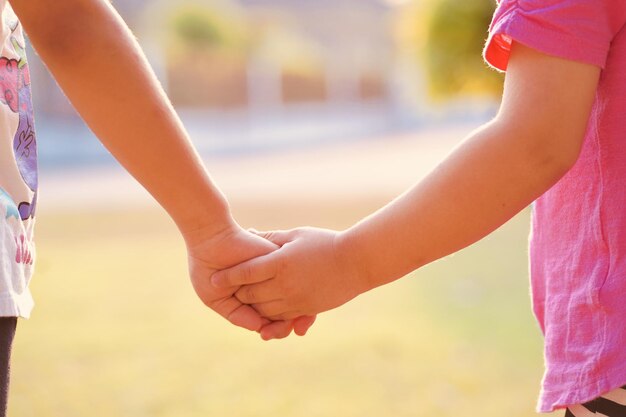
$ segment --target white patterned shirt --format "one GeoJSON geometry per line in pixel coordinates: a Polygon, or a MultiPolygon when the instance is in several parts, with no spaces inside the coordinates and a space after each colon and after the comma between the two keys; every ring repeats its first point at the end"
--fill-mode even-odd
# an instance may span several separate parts
{"type": "Polygon", "coordinates": [[[28,317],[33,306],[33,302],[28,286],[33,271],[35,252],[33,240],[34,216],[37,199],[37,157],[29,68],[26,61],[25,42],[22,27],[7,0],[0,0],[0,202],[0,316],[28,317]]]}

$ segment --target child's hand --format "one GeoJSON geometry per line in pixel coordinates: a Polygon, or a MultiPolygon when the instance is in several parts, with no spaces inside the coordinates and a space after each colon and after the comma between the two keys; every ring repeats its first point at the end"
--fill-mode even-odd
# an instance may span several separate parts
{"type": "MultiPolygon", "coordinates": [[[[354,262],[350,261],[348,250],[344,249],[340,233],[328,230],[308,228],[302,228],[287,232],[275,232],[259,234],[282,248],[279,250],[216,273],[212,276],[212,282],[218,292],[242,286],[234,295],[242,303],[250,305],[263,316],[272,320],[287,320],[302,316],[310,316],[340,306],[368,289],[368,285],[364,276],[358,272],[354,262]]],[[[270,328],[263,331],[263,336],[269,335],[270,328]]]]}
{"type": "Polygon", "coordinates": [[[268,241],[245,231],[235,224],[216,234],[205,232],[201,230],[186,234],[185,239],[187,244],[190,275],[193,286],[197,294],[203,303],[237,326],[259,332],[263,329],[263,336],[266,340],[272,338],[283,338],[289,335],[293,328],[299,336],[304,334],[313,323],[315,317],[305,317],[292,321],[272,321],[263,318],[252,307],[243,304],[233,295],[239,287],[228,287],[216,288],[210,284],[210,279],[216,270],[222,269],[258,256],[265,255],[278,248],[268,241]]]}

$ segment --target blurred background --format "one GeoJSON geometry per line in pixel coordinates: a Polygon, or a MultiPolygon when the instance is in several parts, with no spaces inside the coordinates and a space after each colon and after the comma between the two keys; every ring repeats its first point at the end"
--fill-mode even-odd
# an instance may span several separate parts
{"type": "MultiPolygon", "coordinates": [[[[477,245],[321,316],[307,337],[268,343],[230,325],[202,306],[188,284],[184,246],[169,218],[120,167],[83,124],[32,50],[30,62],[37,119],[41,180],[38,228],[38,268],[31,287],[38,303],[31,320],[20,322],[15,346],[10,414],[16,416],[276,416],[532,416],[542,370],[541,336],[529,308],[526,257],[528,211],[477,245]]],[[[227,195],[237,219],[243,226],[267,229],[311,225],[342,230],[378,208],[425,176],[462,138],[496,114],[504,77],[487,68],[480,55],[495,6],[494,0],[315,0],[118,0],[112,2],[132,28],[214,178],[227,195]]]]}

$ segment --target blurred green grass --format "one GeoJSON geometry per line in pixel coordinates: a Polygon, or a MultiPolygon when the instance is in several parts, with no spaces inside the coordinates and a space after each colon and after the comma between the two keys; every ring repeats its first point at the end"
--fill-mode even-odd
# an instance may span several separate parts
{"type": "MultiPolygon", "coordinates": [[[[41,213],[38,227],[38,268],[32,287],[37,303],[32,319],[19,323],[13,358],[13,375],[9,416],[133,416],[178,417],[213,416],[358,417],[407,416],[532,417],[542,369],[541,338],[530,311],[526,267],[528,212],[523,213],[482,242],[458,254],[427,267],[395,283],[362,296],[342,308],[322,315],[307,337],[265,343],[249,332],[234,328],[200,304],[188,283],[184,247],[171,222],[157,209],[87,213],[41,213]]],[[[329,204],[299,202],[287,207],[245,203],[233,204],[237,217],[244,225],[262,228],[296,226],[299,222],[341,229],[372,209],[379,202],[358,202],[329,204]]]]}

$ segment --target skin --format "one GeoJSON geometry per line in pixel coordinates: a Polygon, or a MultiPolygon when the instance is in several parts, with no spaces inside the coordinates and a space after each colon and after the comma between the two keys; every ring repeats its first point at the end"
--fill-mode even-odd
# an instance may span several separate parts
{"type": "Polygon", "coordinates": [[[236,297],[243,303],[251,305],[264,316],[273,319],[286,319],[315,314],[340,306],[362,293],[400,278],[414,270],[476,242],[498,228],[550,188],[575,164],[580,152],[600,73],[597,67],[549,56],[519,44],[514,43],[507,72],[504,95],[499,113],[493,120],[474,132],[432,171],[427,177],[383,208],[345,231],[306,228],[260,234],[280,246],[279,250],[215,274],[212,278],[214,287],[236,289],[236,297]]]}
{"type": "Polygon", "coordinates": [[[38,53],[84,120],[113,155],[152,195],[168,213],[177,225],[187,246],[191,281],[202,302],[235,325],[251,330],[269,332],[275,338],[287,337],[294,328],[298,334],[304,334],[315,318],[302,318],[296,321],[271,321],[262,317],[251,307],[240,302],[234,295],[236,288],[218,289],[208,284],[209,277],[217,270],[272,251],[276,246],[241,229],[232,218],[227,202],[210,177],[192,145],[186,132],[128,27],[109,3],[103,0],[12,0],[11,5],[18,16],[38,53]]]}

